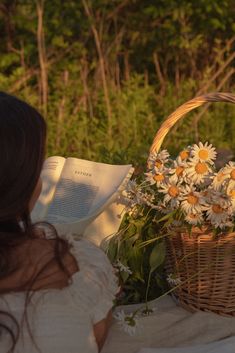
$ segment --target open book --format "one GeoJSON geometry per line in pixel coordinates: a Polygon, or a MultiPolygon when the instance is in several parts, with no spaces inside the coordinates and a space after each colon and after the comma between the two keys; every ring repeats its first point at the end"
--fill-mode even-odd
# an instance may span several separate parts
{"type": "MultiPolygon", "coordinates": [[[[66,158],[55,156],[49,158],[45,161],[41,175],[43,183],[42,191],[31,215],[33,221],[46,221],[52,223],[57,229],[58,233],[73,232],[77,234],[83,234],[85,230],[93,221],[97,216],[105,210],[109,211],[115,209],[120,192],[124,189],[133,172],[132,165],[112,165],[84,160],[75,158],[66,158]]],[[[90,226],[91,232],[99,232],[99,224],[95,224],[95,228],[90,226]]],[[[109,231],[115,232],[117,229],[112,228],[109,223],[109,231]]],[[[104,222],[105,216],[99,218],[104,222]]],[[[118,208],[120,211],[120,204],[118,208]]]]}

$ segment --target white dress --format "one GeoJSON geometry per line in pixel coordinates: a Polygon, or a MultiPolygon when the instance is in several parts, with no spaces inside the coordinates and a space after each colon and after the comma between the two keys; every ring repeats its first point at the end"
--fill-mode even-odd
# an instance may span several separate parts
{"type": "MultiPolygon", "coordinates": [[[[68,286],[62,289],[50,289],[34,292],[31,302],[27,310],[30,328],[36,343],[42,353],[97,353],[98,349],[93,331],[93,325],[105,318],[107,314],[113,305],[113,301],[118,290],[117,279],[114,273],[113,268],[102,250],[85,240],[75,240],[71,235],[66,237],[71,247],[70,251],[76,259],[79,267],[79,271],[72,275],[72,283],[68,286]]],[[[25,292],[19,292],[0,296],[0,310],[6,310],[12,313],[19,323],[21,319],[24,307],[25,297],[25,292]]],[[[21,325],[21,334],[14,353],[34,353],[38,352],[29,335],[25,320],[21,325]]],[[[0,338],[0,353],[4,353],[8,352],[10,339],[8,334],[3,329],[0,338]]]]}

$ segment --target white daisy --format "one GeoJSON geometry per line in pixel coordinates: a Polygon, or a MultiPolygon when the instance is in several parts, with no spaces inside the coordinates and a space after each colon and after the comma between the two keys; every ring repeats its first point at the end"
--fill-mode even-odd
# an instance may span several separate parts
{"type": "Polygon", "coordinates": [[[130,275],[132,274],[132,272],[129,267],[123,264],[123,262],[122,264],[120,260],[116,260],[118,261],[114,264],[115,268],[116,266],[120,272],[124,272],[130,275]]]}
{"type": "Polygon", "coordinates": [[[147,192],[141,194],[141,196],[143,204],[144,204],[150,207],[154,207],[155,205],[153,204],[155,200],[155,195],[153,191],[151,193],[147,193],[147,192]]]}
{"type": "Polygon", "coordinates": [[[148,167],[149,169],[153,169],[154,167],[159,168],[163,167],[168,161],[169,159],[169,154],[167,150],[161,150],[163,151],[151,153],[149,157],[148,163],[148,167]]]}
{"type": "Polygon", "coordinates": [[[125,211],[129,216],[133,218],[137,218],[139,214],[140,210],[139,209],[135,204],[133,207],[127,207],[125,210],[125,211]]]}
{"type": "Polygon", "coordinates": [[[222,208],[227,209],[229,210],[231,206],[231,201],[225,190],[222,189],[221,191],[216,190],[212,188],[208,188],[208,190],[206,190],[205,200],[210,204],[217,204],[221,206],[222,208]]]}
{"type": "Polygon", "coordinates": [[[186,174],[186,170],[188,166],[187,162],[182,160],[181,157],[177,157],[177,158],[174,162],[173,160],[173,164],[172,168],[169,169],[169,174],[170,174],[173,181],[176,182],[180,179],[181,179],[185,180],[186,174]]]}
{"type": "Polygon", "coordinates": [[[216,153],[215,149],[212,145],[207,142],[204,144],[201,142],[199,142],[199,145],[195,144],[192,146],[191,153],[193,160],[196,160],[202,162],[206,162],[210,164],[214,164],[214,162],[213,162],[216,158],[217,153],[216,153]]]}
{"type": "Polygon", "coordinates": [[[221,228],[230,227],[233,225],[231,221],[231,219],[234,208],[233,197],[232,199],[233,193],[231,188],[231,190],[230,195],[223,190],[219,191],[214,189],[209,188],[206,192],[205,199],[207,201],[207,205],[203,208],[206,210],[206,216],[207,218],[215,228],[221,228]]]}
{"type": "Polygon", "coordinates": [[[191,156],[191,146],[188,146],[188,147],[181,151],[178,156],[177,158],[180,158],[181,160],[186,162],[187,161],[188,161],[191,156]]]}
{"type": "Polygon", "coordinates": [[[206,211],[206,217],[211,223],[211,224],[217,228],[224,228],[229,221],[230,221],[231,209],[231,208],[224,206],[226,205],[222,206],[219,202],[217,203],[215,203],[208,205],[205,207],[206,211]]]}
{"type": "Polygon", "coordinates": [[[122,329],[127,333],[132,336],[135,335],[137,327],[138,327],[138,321],[134,316],[133,314],[126,315],[124,311],[122,310],[120,310],[113,315],[116,320],[118,320],[118,322],[122,329]]]}
{"type": "Polygon", "coordinates": [[[209,203],[210,204],[214,202],[215,202],[216,198],[222,193],[218,190],[216,190],[212,187],[208,187],[208,188],[201,191],[201,194],[205,201],[205,203],[209,203]]]}
{"type": "Polygon", "coordinates": [[[187,185],[186,185],[182,191],[181,198],[181,207],[184,211],[187,214],[192,213],[196,214],[197,213],[201,213],[203,210],[204,203],[204,199],[200,193],[196,191],[194,186],[192,184],[191,186],[187,185]]]}
{"type": "Polygon", "coordinates": [[[158,168],[154,167],[152,170],[147,173],[145,173],[146,177],[146,181],[150,183],[151,185],[155,184],[158,186],[159,186],[163,183],[167,181],[168,175],[168,168],[163,168],[165,167],[158,168]]]}
{"type": "Polygon", "coordinates": [[[196,213],[198,214],[192,213],[190,213],[185,216],[185,221],[190,224],[193,225],[199,225],[203,223],[203,217],[202,213],[196,213]]]}
{"type": "Polygon", "coordinates": [[[228,220],[220,221],[217,222],[216,220],[213,224],[213,226],[216,228],[224,229],[225,228],[230,228],[234,226],[234,224],[230,218],[226,219],[228,220]]]}
{"type": "Polygon", "coordinates": [[[227,182],[224,187],[224,190],[231,188],[235,188],[235,180],[231,179],[228,179],[226,180],[227,182]]]}
{"type": "Polygon", "coordinates": [[[178,183],[174,182],[171,177],[167,183],[161,185],[161,186],[158,191],[161,193],[165,194],[163,201],[163,204],[165,204],[169,203],[171,208],[174,209],[179,206],[180,202],[180,197],[182,190],[182,185],[181,187],[180,182],[178,183]]]}
{"type": "Polygon", "coordinates": [[[136,182],[131,180],[132,181],[129,181],[126,188],[123,192],[122,195],[128,199],[128,208],[132,208],[136,206],[137,205],[152,204],[150,203],[154,200],[154,196],[152,192],[152,194],[145,193],[147,192],[142,191],[142,186],[137,184],[136,182]]]}
{"type": "Polygon", "coordinates": [[[132,180],[130,180],[127,184],[126,188],[125,190],[127,194],[131,194],[131,195],[135,194],[134,195],[139,191],[140,187],[137,183],[136,181],[132,180]]]}
{"type": "Polygon", "coordinates": [[[228,174],[225,174],[223,170],[224,169],[222,169],[217,172],[219,173],[215,173],[213,176],[212,174],[212,180],[213,178],[212,184],[211,184],[215,190],[220,190],[223,185],[226,179],[227,180],[229,178],[228,174]]]}
{"type": "Polygon", "coordinates": [[[200,184],[203,183],[208,177],[210,172],[211,173],[212,172],[211,168],[207,163],[199,161],[195,161],[191,160],[189,163],[189,167],[186,172],[188,177],[192,183],[196,184],[200,184]]]}
{"type": "Polygon", "coordinates": [[[234,214],[235,211],[235,183],[234,181],[230,181],[227,188],[227,194],[230,200],[232,205],[232,210],[234,214]]]}
{"type": "Polygon", "coordinates": [[[154,201],[155,197],[153,192],[149,193],[140,191],[136,194],[135,200],[138,205],[145,205],[152,206],[154,201]]]}
{"type": "Polygon", "coordinates": [[[181,279],[176,277],[174,274],[170,273],[167,277],[166,279],[169,284],[169,285],[173,286],[177,286],[181,284],[182,283],[181,279]]]}
{"type": "Polygon", "coordinates": [[[227,177],[234,181],[235,181],[235,162],[230,161],[223,169],[223,172],[225,175],[227,177]]]}

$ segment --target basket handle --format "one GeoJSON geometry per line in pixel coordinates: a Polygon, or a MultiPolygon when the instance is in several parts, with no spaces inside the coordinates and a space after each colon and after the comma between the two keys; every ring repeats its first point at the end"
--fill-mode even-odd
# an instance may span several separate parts
{"type": "Polygon", "coordinates": [[[235,103],[235,94],[219,92],[214,92],[216,93],[211,93],[196,97],[180,106],[171,114],[167,118],[162,124],[156,134],[152,144],[149,152],[150,154],[159,151],[161,147],[163,141],[166,135],[179,119],[184,117],[188,112],[206,103],[211,102],[226,102],[235,103]]]}

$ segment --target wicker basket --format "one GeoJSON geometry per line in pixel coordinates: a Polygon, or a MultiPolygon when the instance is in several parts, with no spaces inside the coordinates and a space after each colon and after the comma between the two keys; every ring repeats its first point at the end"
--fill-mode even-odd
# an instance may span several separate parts
{"type": "MultiPolygon", "coordinates": [[[[181,280],[181,284],[175,289],[174,293],[178,299],[182,306],[192,311],[200,310],[209,311],[228,316],[235,316],[235,233],[225,234],[216,238],[213,235],[210,230],[205,227],[201,230],[194,227],[190,236],[185,229],[175,229],[171,236],[167,237],[167,246],[166,269],[167,274],[174,273],[181,280]]],[[[192,99],[181,106],[166,119],[155,136],[153,143],[150,149],[150,153],[158,152],[166,135],[170,130],[172,126],[188,112],[208,102],[228,102],[235,103],[235,95],[228,93],[211,93],[192,99]]]]}

